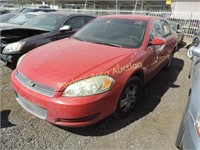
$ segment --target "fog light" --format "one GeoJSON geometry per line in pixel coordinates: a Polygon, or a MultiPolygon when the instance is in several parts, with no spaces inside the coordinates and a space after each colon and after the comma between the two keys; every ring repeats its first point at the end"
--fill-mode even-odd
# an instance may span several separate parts
{"type": "Polygon", "coordinates": [[[195,128],[198,135],[200,138],[200,113],[199,113],[195,123],[195,128]]]}

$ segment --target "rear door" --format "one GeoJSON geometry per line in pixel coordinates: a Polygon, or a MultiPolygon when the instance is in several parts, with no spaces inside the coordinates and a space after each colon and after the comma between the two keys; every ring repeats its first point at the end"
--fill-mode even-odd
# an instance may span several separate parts
{"type": "Polygon", "coordinates": [[[162,30],[163,38],[165,38],[166,42],[165,46],[160,56],[161,62],[162,63],[165,65],[169,58],[171,53],[174,49],[176,45],[177,41],[176,40],[175,35],[172,31],[169,24],[164,20],[159,21],[161,22],[162,30]]]}
{"type": "Polygon", "coordinates": [[[85,16],[73,16],[71,17],[65,22],[63,26],[66,25],[68,25],[72,27],[72,30],[70,31],[60,32],[59,37],[58,35],[58,39],[60,39],[71,36],[73,34],[85,24],[84,17],[85,16]]]}

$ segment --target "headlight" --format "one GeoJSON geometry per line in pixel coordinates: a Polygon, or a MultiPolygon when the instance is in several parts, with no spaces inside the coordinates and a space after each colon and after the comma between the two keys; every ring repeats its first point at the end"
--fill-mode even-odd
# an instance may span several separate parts
{"type": "Polygon", "coordinates": [[[110,89],[114,82],[114,79],[112,77],[105,75],[101,75],[103,76],[96,76],[81,80],[72,84],[67,87],[63,93],[63,96],[71,97],[75,97],[88,96],[97,94],[105,92],[109,90],[111,90],[110,89]]]}
{"type": "Polygon", "coordinates": [[[195,123],[195,128],[198,135],[200,138],[200,113],[199,113],[195,123]]]}
{"type": "Polygon", "coordinates": [[[17,63],[17,67],[19,65],[25,56],[27,54],[23,54],[25,55],[22,55],[19,59],[17,63]]]}
{"type": "Polygon", "coordinates": [[[21,50],[23,47],[25,43],[26,42],[20,41],[18,42],[17,42],[9,44],[4,48],[2,53],[6,54],[7,53],[17,52],[21,50]]]}

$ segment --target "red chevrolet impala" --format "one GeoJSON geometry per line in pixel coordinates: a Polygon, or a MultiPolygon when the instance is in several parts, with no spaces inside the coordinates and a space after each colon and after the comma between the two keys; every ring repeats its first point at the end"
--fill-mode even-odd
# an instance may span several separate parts
{"type": "Polygon", "coordinates": [[[103,16],[96,19],[85,26],[75,34],[69,38],[54,42],[48,44],[37,48],[19,59],[18,66],[13,72],[11,78],[11,84],[15,92],[17,101],[27,111],[40,118],[57,125],[75,127],[84,126],[95,123],[103,119],[112,114],[119,118],[125,117],[131,113],[140,97],[142,93],[142,86],[163,68],[168,69],[171,65],[176,44],[176,36],[171,29],[169,24],[161,18],[146,16],[122,15],[115,15],[111,16],[103,16]]]}

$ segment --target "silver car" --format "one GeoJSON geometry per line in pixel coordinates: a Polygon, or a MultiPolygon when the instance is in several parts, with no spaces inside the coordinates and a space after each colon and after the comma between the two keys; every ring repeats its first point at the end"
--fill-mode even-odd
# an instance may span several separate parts
{"type": "Polygon", "coordinates": [[[176,146],[181,149],[192,150],[200,150],[200,44],[196,45],[198,46],[192,46],[188,51],[188,57],[192,58],[192,65],[189,77],[190,77],[191,81],[190,89],[189,94],[189,98],[187,106],[185,112],[183,116],[183,119],[181,123],[176,142],[176,146]]]}
{"type": "Polygon", "coordinates": [[[177,35],[177,44],[181,44],[183,40],[184,36],[184,32],[180,24],[176,22],[172,21],[169,21],[169,23],[171,27],[177,35]]]}

